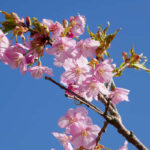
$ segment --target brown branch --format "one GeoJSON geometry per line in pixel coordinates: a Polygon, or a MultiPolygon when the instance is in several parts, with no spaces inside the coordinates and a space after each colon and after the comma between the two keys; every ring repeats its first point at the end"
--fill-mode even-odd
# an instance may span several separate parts
{"type": "Polygon", "coordinates": [[[124,136],[128,142],[132,143],[138,150],[148,150],[148,148],[134,135],[132,131],[130,131],[127,129],[125,127],[121,121],[117,118],[113,118],[110,122],[108,119],[108,122],[114,126],[122,136],[124,136]]]}
{"type": "MultiPolygon", "coordinates": [[[[148,150],[148,148],[134,135],[132,131],[130,131],[127,129],[126,129],[121,120],[120,114],[118,112],[116,107],[114,105],[114,109],[110,104],[108,109],[111,115],[112,116],[109,116],[103,113],[103,111],[102,111],[98,108],[92,104],[82,97],[75,93],[70,90],[54,80],[50,77],[47,77],[46,75],[45,79],[50,81],[58,86],[62,89],[67,91],[71,94],[78,98],[77,100],[82,103],[84,104],[96,112],[104,118],[105,118],[105,120],[116,128],[121,135],[125,137],[127,141],[131,143],[139,150],[148,150]]],[[[100,97],[105,105],[106,106],[108,101],[105,97],[101,95],[101,97],[100,97]]]]}
{"type": "MultiPolygon", "coordinates": [[[[133,133],[133,131],[130,131],[123,125],[121,117],[116,107],[117,106],[113,106],[115,109],[115,111],[112,111],[112,109],[110,106],[108,109],[111,115],[112,120],[107,120],[107,117],[106,119],[104,114],[104,117],[105,119],[118,130],[119,133],[126,138],[127,141],[131,143],[139,150],[148,150],[148,149],[133,133]]],[[[109,99],[107,99],[103,96],[101,94],[101,97],[99,97],[105,106],[107,110],[109,99]]]]}
{"type": "Polygon", "coordinates": [[[109,123],[110,122],[105,121],[103,126],[99,133],[98,132],[98,136],[96,140],[96,145],[98,145],[98,143],[101,139],[102,134],[107,131],[106,130],[106,129],[109,123]]]}
{"type": "MultiPolygon", "coordinates": [[[[89,102],[84,98],[75,93],[64,86],[54,80],[50,77],[45,76],[45,79],[50,81],[58,86],[62,89],[68,91],[68,92],[76,97],[76,101],[77,100],[84,104],[88,107],[92,109],[96,112],[102,116],[104,115],[103,111],[102,111],[94,105],[89,102]]],[[[108,116],[105,117],[110,120],[110,117],[108,116]]]]}
{"type": "Polygon", "coordinates": [[[114,76],[125,69],[126,68],[131,64],[129,63],[125,63],[118,71],[114,73],[114,76]]]}

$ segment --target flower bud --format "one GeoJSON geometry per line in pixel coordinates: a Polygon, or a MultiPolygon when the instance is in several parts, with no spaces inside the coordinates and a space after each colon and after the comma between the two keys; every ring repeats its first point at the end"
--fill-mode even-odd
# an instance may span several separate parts
{"type": "Polygon", "coordinates": [[[127,53],[126,52],[122,52],[122,56],[124,61],[126,61],[128,57],[127,53]]]}
{"type": "Polygon", "coordinates": [[[68,22],[65,18],[62,22],[63,27],[66,28],[68,27],[68,22]]]}
{"type": "Polygon", "coordinates": [[[27,16],[26,19],[26,23],[28,27],[31,26],[31,21],[30,17],[27,16]]]}

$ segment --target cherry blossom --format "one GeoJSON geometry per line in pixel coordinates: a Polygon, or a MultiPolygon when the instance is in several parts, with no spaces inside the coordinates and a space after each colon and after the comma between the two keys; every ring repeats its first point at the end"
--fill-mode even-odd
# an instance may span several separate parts
{"type": "Polygon", "coordinates": [[[64,67],[66,71],[66,72],[63,73],[61,77],[61,82],[64,84],[69,84],[74,82],[74,81],[78,83],[81,83],[84,79],[85,81],[86,77],[91,76],[90,73],[91,68],[88,64],[88,60],[84,57],[81,56],[80,58],[75,60],[71,59],[67,59],[65,63],[64,62],[64,67]]]}
{"type": "Polygon", "coordinates": [[[113,59],[107,59],[105,60],[96,66],[95,70],[94,71],[95,78],[98,78],[96,79],[103,83],[107,83],[108,82],[112,79],[113,75],[113,72],[111,72],[115,69],[115,65],[110,63],[113,61],[111,60],[113,59]]]}
{"type": "Polygon", "coordinates": [[[0,60],[3,56],[4,52],[9,46],[9,41],[5,34],[0,30],[0,60]]]}
{"type": "Polygon", "coordinates": [[[72,15],[69,20],[70,22],[70,31],[73,35],[78,37],[79,36],[83,34],[84,32],[84,31],[86,20],[84,16],[79,15],[74,17],[72,15]]]}
{"type": "Polygon", "coordinates": [[[88,78],[84,81],[83,82],[81,86],[82,89],[83,87],[83,91],[85,91],[87,97],[92,98],[90,99],[96,98],[94,99],[98,100],[98,96],[97,98],[99,92],[100,92],[105,95],[108,95],[109,93],[109,92],[103,83],[100,82],[96,79],[92,77],[91,77],[89,78],[88,78]]]}
{"type": "Polygon", "coordinates": [[[88,38],[84,40],[80,40],[77,44],[76,47],[78,51],[79,55],[81,55],[81,53],[84,57],[88,57],[93,58],[93,55],[97,54],[96,53],[96,47],[97,49],[100,45],[100,42],[98,41],[93,40],[90,38],[88,38]]]}
{"type": "Polygon", "coordinates": [[[71,137],[70,135],[69,137],[65,134],[55,132],[51,133],[61,142],[65,150],[73,150],[73,148],[69,141],[70,141],[71,137]]]}
{"type": "Polygon", "coordinates": [[[96,145],[96,138],[100,130],[100,128],[96,125],[92,125],[81,123],[75,123],[71,125],[70,128],[70,133],[72,137],[71,142],[74,146],[75,148],[79,148],[81,146],[88,149],[93,149],[96,145]]]}
{"type": "MultiPolygon", "coordinates": [[[[70,125],[76,122],[77,123],[82,122],[86,122],[88,124],[92,124],[92,122],[91,118],[90,118],[86,115],[88,114],[87,110],[83,107],[79,107],[75,110],[71,108],[67,111],[65,116],[61,117],[58,122],[58,124],[61,128],[65,128],[70,127],[70,125]]],[[[67,130],[69,133],[69,128],[67,130]]]]}
{"type": "Polygon", "coordinates": [[[52,76],[53,74],[52,73],[52,69],[47,67],[48,66],[32,66],[34,67],[30,67],[28,70],[31,74],[31,76],[37,79],[38,79],[42,78],[44,73],[49,75],[52,76]]]}
{"type": "MultiPolygon", "coordinates": [[[[86,92],[87,91],[83,90],[82,86],[82,82],[81,84],[75,83],[69,83],[68,85],[68,89],[73,92],[84,98],[88,101],[91,102],[92,101],[92,97],[87,97],[86,92]]],[[[66,91],[65,90],[65,94],[66,94],[68,98],[74,99],[74,94],[73,96],[70,92],[66,91]]]]}
{"type": "Polygon", "coordinates": [[[62,25],[58,22],[56,20],[55,24],[52,20],[47,19],[43,19],[43,24],[44,24],[48,27],[50,32],[52,32],[52,38],[55,39],[61,36],[61,35],[64,31],[64,29],[62,25]]]}
{"type": "Polygon", "coordinates": [[[122,88],[115,88],[114,91],[111,91],[110,98],[112,98],[112,101],[115,105],[119,103],[119,102],[126,101],[130,101],[128,99],[128,95],[130,91],[126,89],[122,88]]]}
{"type": "Polygon", "coordinates": [[[46,49],[47,54],[56,55],[56,66],[57,64],[58,63],[60,67],[65,61],[65,59],[70,58],[74,58],[76,54],[75,50],[76,42],[76,41],[70,38],[64,37],[61,37],[57,38],[54,42],[52,46],[52,48],[50,48],[46,49]]]}
{"type": "Polygon", "coordinates": [[[20,70],[23,74],[25,73],[27,69],[27,65],[25,55],[24,57],[25,52],[25,48],[26,48],[24,45],[20,44],[16,43],[18,44],[16,44],[13,46],[8,47],[5,51],[2,58],[1,57],[1,61],[5,64],[10,65],[12,69],[14,69],[18,67],[20,68],[20,70]]]}

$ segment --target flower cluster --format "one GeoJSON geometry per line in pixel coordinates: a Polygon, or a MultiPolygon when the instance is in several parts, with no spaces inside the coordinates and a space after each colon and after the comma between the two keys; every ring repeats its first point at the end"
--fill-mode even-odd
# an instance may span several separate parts
{"type": "MultiPolygon", "coordinates": [[[[113,71],[115,68],[115,64],[112,64],[112,59],[106,59],[103,61],[98,61],[93,57],[97,57],[97,50],[102,46],[100,41],[91,37],[84,40],[76,40],[76,37],[78,37],[84,33],[84,31],[86,20],[84,16],[80,15],[73,17],[72,15],[68,21],[64,19],[62,24],[58,22],[54,22],[48,19],[43,19],[42,23],[38,22],[38,20],[34,18],[32,23],[33,29],[31,29],[31,22],[29,17],[26,18],[26,24],[23,18],[22,21],[17,21],[15,29],[24,26],[31,32],[31,36],[27,41],[23,40],[24,44],[18,43],[14,45],[8,39],[4,33],[0,29],[0,58],[3,63],[9,65],[13,69],[18,67],[23,75],[27,72],[30,72],[32,77],[37,79],[42,78],[44,73],[53,76],[53,69],[46,66],[42,66],[41,58],[43,57],[45,52],[49,55],[54,55],[54,65],[59,67],[63,67],[65,71],[61,76],[61,83],[69,87],[71,86],[76,88],[70,89],[86,99],[91,102],[93,99],[98,100],[98,96],[99,92],[112,98],[112,103],[116,104],[124,100],[128,101],[128,96],[129,91],[125,89],[117,88],[113,91],[110,92],[108,88],[106,88],[106,84],[111,81],[114,75],[113,71]],[[51,47],[47,47],[49,44],[51,47]]],[[[17,17],[18,18],[16,14],[13,14],[13,19],[17,17]]],[[[23,36],[24,31],[22,34],[18,34],[23,36]]]]}
{"type": "Polygon", "coordinates": [[[83,107],[79,107],[75,110],[71,108],[67,111],[65,116],[61,117],[58,122],[58,124],[61,128],[65,128],[65,133],[62,134],[62,133],[53,132],[53,135],[62,143],[65,150],[73,150],[73,148],[71,145],[71,144],[73,145],[75,149],[77,149],[81,147],[88,149],[94,149],[94,148],[96,145],[96,139],[100,130],[100,128],[96,125],[93,124],[91,118],[87,116],[88,114],[87,110],[83,107]]]}
{"type": "MultiPolygon", "coordinates": [[[[107,50],[110,46],[110,44],[117,32],[106,37],[107,28],[104,30],[99,29],[96,35],[88,30],[90,37],[85,39],[79,40],[80,35],[84,33],[86,21],[85,17],[81,15],[71,16],[68,22],[65,18],[61,23],[47,19],[43,19],[41,23],[35,18],[30,19],[28,16],[25,21],[22,17],[20,20],[16,13],[9,14],[3,11],[1,12],[5,15],[6,21],[2,22],[3,30],[0,30],[0,59],[4,64],[9,65],[12,69],[19,68],[22,74],[30,72],[32,77],[39,79],[45,74],[52,76],[53,74],[53,69],[42,65],[42,58],[44,57],[45,53],[49,55],[54,55],[54,65],[58,67],[63,67],[65,71],[61,76],[61,83],[65,85],[69,89],[90,102],[94,99],[98,101],[99,100],[99,93],[111,99],[111,102],[115,105],[122,101],[128,101],[128,96],[129,90],[115,87],[110,87],[109,84],[112,83],[113,77],[119,74],[118,69],[115,64],[112,64],[112,59],[103,57],[108,55],[107,50]],[[19,43],[17,39],[15,45],[13,41],[9,41],[6,35],[8,31],[12,31],[13,36],[20,37],[22,38],[23,44],[19,43]],[[24,34],[30,31],[30,36],[26,41],[24,34]]],[[[96,139],[100,130],[98,126],[93,124],[91,118],[87,116],[88,112],[84,107],[80,107],[75,110],[70,108],[65,115],[59,119],[58,124],[61,128],[65,128],[65,133],[61,133],[53,132],[53,135],[62,143],[65,150],[70,150],[82,148],[89,149],[94,149],[96,146],[96,139]]],[[[135,67],[135,58],[136,55],[132,53],[131,58],[127,58],[125,62],[135,67]]],[[[73,98],[73,95],[66,91],[67,98],[73,98]]],[[[122,149],[126,149],[126,142],[122,149]]]]}

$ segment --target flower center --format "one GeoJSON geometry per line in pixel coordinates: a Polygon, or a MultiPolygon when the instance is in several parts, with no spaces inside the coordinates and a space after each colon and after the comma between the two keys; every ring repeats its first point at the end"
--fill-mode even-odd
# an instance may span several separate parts
{"type": "Polygon", "coordinates": [[[70,117],[69,122],[71,123],[76,122],[76,118],[70,117]]]}
{"type": "Polygon", "coordinates": [[[101,69],[98,69],[99,74],[103,74],[104,72],[104,70],[100,68],[101,69]]]}
{"type": "Polygon", "coordinates": [[[65,49],[65,46],[62,44],[61,44],[58,49],[60,50],[60,51],[65,49]]]}
{"type": "Polygon", "coordinates": [[[82,136],[85,137],[87,136],[87,131],[85,130],[82,131],[82,136]]]}
{"type": "Polygon", "coordinates": [[[77,25],[77,22],[75,21],[71,21],[71,24],[73,27],[77,25]]]}
{"type": "Polygon", "coordinates": [[[68,137],[66,136],[62,139],[60,139],[60,143],[61,141],[63,143],[68,142],[68,137]]]}
{"type": "Polygon", "coordinates": [[[75,69],[76,76],[77,75],[83,74],[82,73],[82,69],[78,67],[75,69]]]}
{"type": "Polygon", "coordinates": [[[96,83],[91,83],[90,86],[92,90],[93,88],[93,90],[97,88],[95,84],[96,83]]]}

